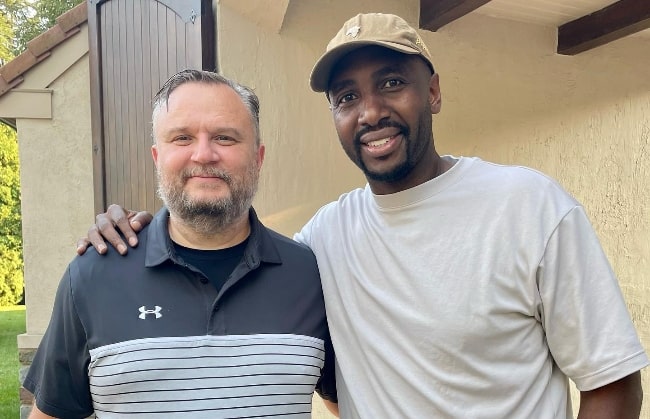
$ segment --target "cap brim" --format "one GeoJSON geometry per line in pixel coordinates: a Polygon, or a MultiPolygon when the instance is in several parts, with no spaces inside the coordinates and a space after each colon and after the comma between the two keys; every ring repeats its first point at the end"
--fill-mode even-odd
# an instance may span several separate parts
{"type": "Polygon", "coordinates": [[[420,54],[420,51],[408,46],[385,41],[378,41],[361,40],[357,41],[350,41],[335,48],[327,52],[317,61],[312,70],[310,77],[310,86],[313,91],[318,92],[325,92],[328,88],[332,70],[337,63],[346,55],[355,50],[366,46],[375,45],[382,46],[400,52],[407,54],[420,54]]]}

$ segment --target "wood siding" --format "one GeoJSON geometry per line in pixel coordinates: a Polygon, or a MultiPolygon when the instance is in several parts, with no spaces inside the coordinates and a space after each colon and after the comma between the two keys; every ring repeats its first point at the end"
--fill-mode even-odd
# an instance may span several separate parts
{"type": "Polygon", "coordinates": [[[117,203],[131,209],[155,212],[162,205],[156,194],[155,169],[151,155],[151,99],[168,77],[183,69],[196,68],[213,70],[215,66],[214,57],[216,49],[213,39],[215,32],[211,1],[202,0],[91,0],[89,10],[91,82],[95,191],[95,209],[102,213],[108,204],[117,203]]]}

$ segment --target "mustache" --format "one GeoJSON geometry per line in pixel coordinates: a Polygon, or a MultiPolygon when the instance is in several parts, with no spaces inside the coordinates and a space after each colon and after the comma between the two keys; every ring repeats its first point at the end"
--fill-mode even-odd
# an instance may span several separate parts
{"type": "Polygon", "coordinates": [[[354,140],[355,144],[361,145],[361,137],[366,134],[370,132],[390,127],[397,128],[408,137],[409,128],[405,126],[396,122],[388,120],[381,120],[377,125],[373,126],[369,126],[367,125],[360,129],[355,135],[354,140]]]}
{"type": "Polygon", "coordinates": [[[216,177],[221,179],[230,184],[232,179],[231,175],[227,172],[218,168],[211,166],[197,166],[189,168],[183,169],[180,174],[182,179],[186,180],[191,177],[199,176],[210,177],[216,177]]]}

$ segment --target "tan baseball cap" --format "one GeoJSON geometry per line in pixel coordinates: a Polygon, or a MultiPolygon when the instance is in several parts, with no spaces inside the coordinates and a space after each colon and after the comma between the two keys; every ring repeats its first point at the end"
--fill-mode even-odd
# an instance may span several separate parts
{"type": "Polygon", "coordinates": [[[316,92],[323,92],[327,90],[332,70],[339,60],[349,53],[359,48],[371,45],[379,45],[406,54],[416,54],[421,56],[433,71],[432,58],[426,46],[415,29],[409,25],[405,20],[396,15],[377,13],[370,13],[366,14],[359,14],[347,21],[327,46],[326,51],[315,64],[310,77],[310,87],[316,92]]]}

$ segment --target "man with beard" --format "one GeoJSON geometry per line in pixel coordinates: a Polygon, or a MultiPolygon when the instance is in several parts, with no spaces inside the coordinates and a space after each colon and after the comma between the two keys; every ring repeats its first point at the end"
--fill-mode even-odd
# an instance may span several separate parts
{"type": "Polygon", "coordinates": [[[264,156],[264,146],[260,143],[258,98],[251,90],[214,73],[188,69],[171,77],[154,98],[152,154],[157,170],[160,197],[165,205],[141,234],[141,245],[124,259],[117,255],[102,257],[95,253],[72,261],[59,285],[52,318],[23,385],[36,396],[32,417],[85,418],[94,412],[100,417],[146,416],[195,418],[216,417],[284,417],[310,418],[312,395],[315,389],[325,398],[336,401],[332,352],[316,260],[309,249],[262,226],[251,206],[264,156]]]}
{"type": "MultiPolygon", "coordinates": [[[[434,146],[431,117],[441,110],[441,92],[430,54],[417,32],[396,15],[361,14],[346,22],[312,70],[311,89],[326,94],[341,145],[350,159],[365,173],[368,185],[350,192],[320,209],[295,238],[313,249],[319,265],[337,363],[337,390],[342,418],[573,418],[567,379],[573,380],[580,391],[580,418],[639,418],[642,395],[639,370],[649,363],[632,324],[615,277],[582,206],[549,177],[527,168],[492,164],[476,158],[440,156],[434,146]]],[[[146,213],[128,217],[120,207],[114,207],[89,234],[94,243],[101,243],[98,231],[126,250],[112,227],[116,223],[130,240],[129,218],[136,226],[147,222],[146,213]]],[[[88,244],[81,240],[80,251],[88,244]]]]}

